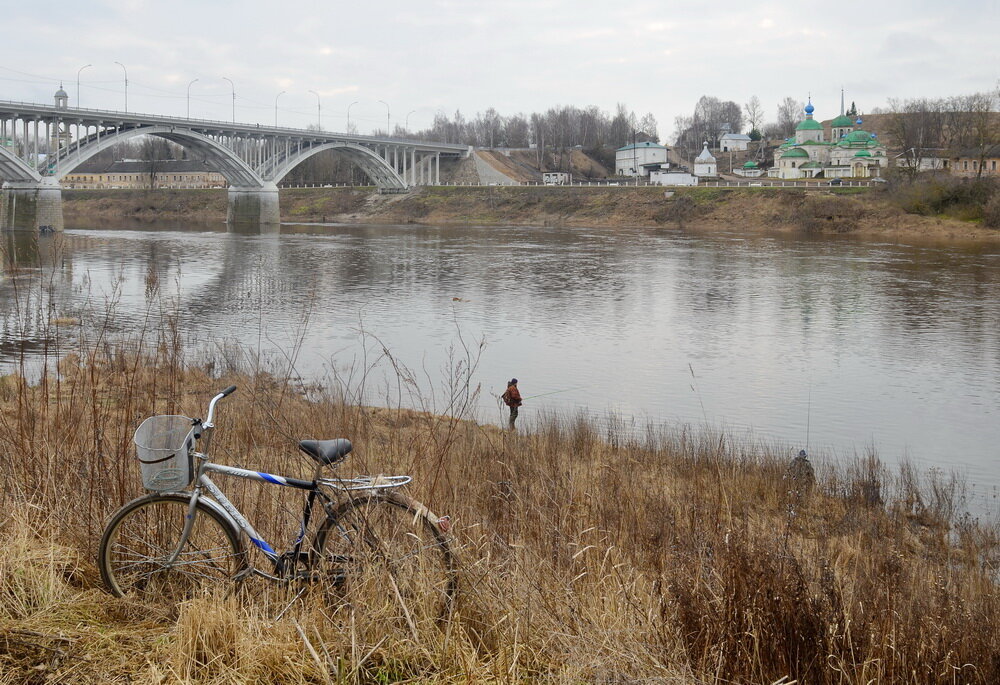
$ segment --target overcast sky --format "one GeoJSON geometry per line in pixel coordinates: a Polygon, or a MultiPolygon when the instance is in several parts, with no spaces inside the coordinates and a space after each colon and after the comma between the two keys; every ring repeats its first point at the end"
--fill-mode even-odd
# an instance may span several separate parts
{"type": "Polygon", "coordinates": [[[841,86],[862,111],[883,105],[891,97],[942,96],[996,88],[1000,72],[1000,0],[903,1],[679,2],[672,0],[406,0],[242,0],[132,0],[41,3],[3,3],[0,45],[0,99],[49,103],[61,80],[75,104],[80,73],[80,107],[122,110],[125,104],[122,63],[128,71],[128,110],[184,116],[189,82],[191,117],[228,120],[232,117],[231,79],[235,86],[237,120],[274,124],[277,93],[279,125],[303,127],[317,120],[317,92],[324,129],[344,130],[348,107],[362,134],[386,123],[386,101],[393,126],[408,119],[411,130],[428,127],[436,110],[470,116],[493,105],[502,114],[537,111],[559,104],[596,105],[611,111],[619,101],[641,115],[650,111],[658,119],[661,139],[671,137],[675,115],[688,114],[703,93],[742,103],[756,93],[772,120],[779,101],[788,95],[804,101],[811,92],[818,119],[837,115],[841,86]]]}

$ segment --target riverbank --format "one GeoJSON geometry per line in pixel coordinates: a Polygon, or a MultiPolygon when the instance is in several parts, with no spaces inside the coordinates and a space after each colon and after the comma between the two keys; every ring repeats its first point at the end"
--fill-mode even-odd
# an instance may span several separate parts
{"type": "MultiPolygon", "coordinates": [[[[643,435],[598,428],[583,420],[543,422],[533,434],[514,434],[468,421],[404,409],[364,407],[268,374],[231,371],[221,377],[182,362],[170,344],[153,346],[155,356],[138,357],[124,347],[62,358],[58,374],[33,385],[11,376],[0,379],[0,476],[4,481],[0,538],[7,552],[0,561],[0,682],[274,682],[666,682],[775,682],[784,677],[810,683],[939,681],[991,684],[1000,680],[1000,594],[996,583],[1000,542],[996,528],[962,516],[954,480],[925,481],[909,468],[892,475],[873,458],[810,475],[807,468],[788,469],[787,456],[730,436],[679,430],[643,435]],[[351,607],[322,592],[295,599],[279,589],[249,580],[247,592],[197,598],[167,609],[107,595],[93,562],[103,523],[120,504],[142,493],[130,438],[139,420],[156,412],[201,416],[208,397],[231,382],[240,389],[218,407],[214,452],[221,462],[286,474],[303,474],[311,467],[293,448],[298,437],[351,437],[355,448],[341,472],[413,474],[412,495],[453,520],[451,543],[459,558],[459,609],[445,624],[385,621],[383,593],[351,607]]],[[[227,481],[224,486],[269,540],[291,541],[296,508],[227,481]]]]}
{"type": "MultiPolygon", "coordinates": [[[[281,191],[281,215],[284,222],[323,223],[446,224],[594,227],[638,226],[757,232],[803,232],[819,234],[846,234],[887,239],[916,239],[1000,242],[1000,230],[985,228],[979,223],[941,216],[933,217],[907,213],[888,199],[883,190],[839,189],[700,188],[675,190],[670,196],[663,188],[504,186],[481,187],[426,187],[404,195],[377,195],[369,188],[286,189],[281,191]]],[[[228,195],[220,190],[120,191],[64,191],[64,210],[67,226],[86,226],[105,221],[225,221],[228,195]]]]}

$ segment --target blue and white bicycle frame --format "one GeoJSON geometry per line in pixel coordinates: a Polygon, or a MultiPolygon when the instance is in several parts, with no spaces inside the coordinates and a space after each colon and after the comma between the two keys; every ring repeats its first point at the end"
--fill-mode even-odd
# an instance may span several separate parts
{"type": "MultiPolygon", "coordinates": [[[[233,385],[214,397],[210,403],[207,417],[194,432],[203,443],[204,452],[194,452],[193,456],[199,464],[193,490],[176,493],[191,497],[184,527],[177,547],[163,565],[169,567],[176,562],[186,544],[194,524],[198,503],[202,502],[217,512],[238,531],[242,531],[259,550],[275,565],[275,575],[269,574],[248,564],[247,573],[253,573],[274,580],[281,580],[286,561],[291,561],[293,570],[302,556],[302,546],[316,501],[320,499],[327,515],[331,514],[329,507],[336,502],[322,490],[326,488],[344,494],[359,493],[372,494],[405,485],[412,480],[412,476],[360,476],[349,478],[321,478],[322,464],[318,464],[312,481],[212,463],[207,455],[214,427],[213,418],[216,403],[237,389],[233,385]],[[211,479],[208,473],[215,473],[298,489],[309,493],[300,522],[300,528],[291,551],[280,554],[260,535],[246,518],[211,479]]],[[[348,535],[342,528],[341,534],[348,535]]]]}

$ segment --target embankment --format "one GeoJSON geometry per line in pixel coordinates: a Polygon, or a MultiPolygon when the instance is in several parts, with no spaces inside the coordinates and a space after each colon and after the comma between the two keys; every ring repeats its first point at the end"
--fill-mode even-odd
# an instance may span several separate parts
{"type": "MultiPolygon", "coordinates": [[[[394,223],[606,227],[631,226],[674,227],[709,230],[776,231],[827,234],[849,233],[867,236],[1000,241],[1000,231],[989,229],[975,222],[905,213],[884,191],[851,188],[818,190],[751,188],[732,189],[716,188],[679,189],[668,196],[663,188],[500,186],[478,187],[426,187],[405,195],[377,195],[369,188],[285,189],[280,195],[283,222],[394,223]]],[[[70,227],[108,221],[224,221],[226,213],[227,192],[220,190],[119,191],[65,191],[64,196],[66,222],[70,227]]]]}

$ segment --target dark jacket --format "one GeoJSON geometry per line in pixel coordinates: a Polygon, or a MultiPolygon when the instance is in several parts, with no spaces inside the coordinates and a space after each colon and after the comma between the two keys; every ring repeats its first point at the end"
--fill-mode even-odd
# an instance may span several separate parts
{"type": "Polygon", "coordinates": [[[507,406],[512,407],[518,407],[522,405],[522,399],[517,386],[512,384],[508,386],[506,392],[502,395],[502,399],[507,406]]]}

